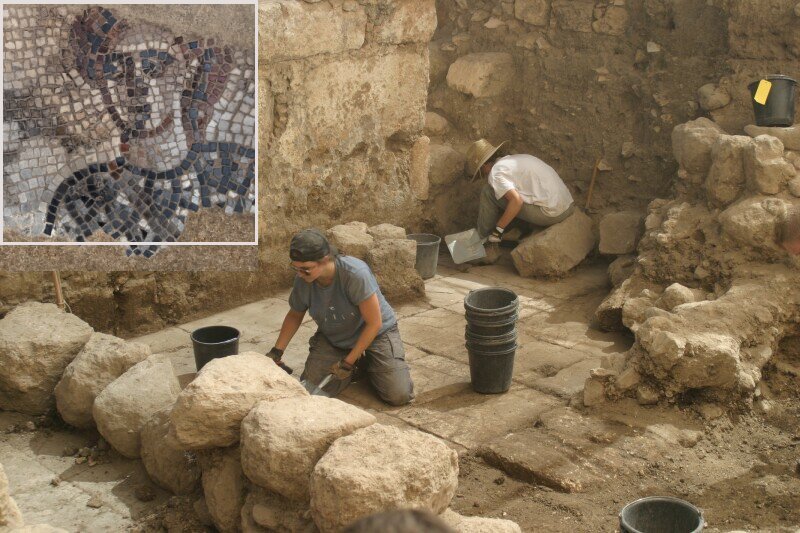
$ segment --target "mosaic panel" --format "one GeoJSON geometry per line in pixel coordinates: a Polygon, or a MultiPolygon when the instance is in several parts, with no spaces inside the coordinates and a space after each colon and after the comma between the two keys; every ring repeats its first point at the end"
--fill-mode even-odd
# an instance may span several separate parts
{"type": "MultiPolygon", "coordinates": [[[[142,242],[171,242],[179,240],[189,214],[205,208],[222,209],[231,216],[255,216],[255,65],[253,51],[234,49],[212,38],[189,40],[152,25],[116,18],[113,5],[108,8],[4,6],[3,220],[6,227],[27,235],[82,242],[100,231],[119,241],[129,243],[127,254],[153,255],[159,245],[135,245],[142,242]]],[[[227,240],[254,240],[250,235],[227,240]]]]}

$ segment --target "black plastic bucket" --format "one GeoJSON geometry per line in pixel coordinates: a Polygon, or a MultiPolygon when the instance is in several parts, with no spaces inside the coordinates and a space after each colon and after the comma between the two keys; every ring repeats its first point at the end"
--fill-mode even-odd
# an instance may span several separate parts
{"type": "Polygon", "coordinates": [[[502,352],[495,352],[467,346],[472,387],[476,392],[484,394],[494,394],[503,393],[509,390],[512,380],[516,346],[515,342],[513,347],[502,352]]]}
{"type": "Polygon", "coordinates": [[[205,364],[213,359],[237,354],[240,332],[235,328],[227,326],[208,326],[196,330],[192,332],[191,337],[196,365],[198,373],[205,364]]]}
{"type": "Polygon", "coordinates": [[[770,75],[762,78],[770,81],[772,85],[766,101],[763,105],[757,102],[753,98],[761,80],[753,82],[748,85],[750,92],[757,126],[774,127],[788,127],[793,125],[795,116],[796,80],[784,75],[770,75]]]}
{"type": "Polygon", "coordinates": [[[409,234],[406,238],[416,241],[417,245],[415,268],[423,279],[428,279],[433,277],[436,273],[439,251],[439,247],[441,240],[440,236],[429,234],[409,234]]]}
{"type": "Polygon", "coordinates": [[[467,325],[465,331],[465,345],[468,351],[472,386],[476,392],[490,394],[506,392],[509,388],[512,380],[514,360],[517,343],[516,321],[518,317],[518,296],[512,291],[498,287],[488,287],[471,291],[465,298],[464,303],[467,325]]]}
{"type": "Polygon", "coordinates": [[[517,333],[515,328],[509,332],[501,335],[476,335],[467,329],[465,335],[466,345],[468,349],[472,348],[483,352],[492,353],[506,352],[511,349],[516,347],[517,333]]]}
{"type": "Polygon", "coordinates": [[[698,533],[702,531],[704,523],[702,512],[695,506],[685,501],[676,498],[653,496],[639,499],[625,506],[620,513],[620,528],[623,533],[698,533]]]}

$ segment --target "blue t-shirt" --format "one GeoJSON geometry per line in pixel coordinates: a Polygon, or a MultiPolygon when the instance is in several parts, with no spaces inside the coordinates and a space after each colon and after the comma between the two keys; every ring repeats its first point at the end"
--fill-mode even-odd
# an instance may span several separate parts
{"type": "Polygon", "coordinates": [[[394,312],[385,299],[373,274],[366,263],[354,257],[346,256],[338,256],[335,260],[335,276],[332,284],[327,287],[322,287],[317,282],[308,283],[296,276],[289,300],[290,309],[299,312],[308,311],[322,333],[332,345],[348,350],[355,345],[365,324],[360,312],[358,305],[377,292],[382,320],[382,326],[377,335],[384,333],[397,322],[394,312]]]}

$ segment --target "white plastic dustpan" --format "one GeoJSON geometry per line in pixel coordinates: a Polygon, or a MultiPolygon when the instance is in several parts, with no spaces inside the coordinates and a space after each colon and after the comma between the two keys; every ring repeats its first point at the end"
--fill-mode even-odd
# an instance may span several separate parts
{"type": "Polygon", "coordinates": [[[486,256],[486,252],[483,244],[486,239],[481,239],[477,230],[473,228],[469,230],[445,236],[445,241],[448,249],[453,259],[454,263],[459,264],[469,261],[482,258],[486,256]]]}

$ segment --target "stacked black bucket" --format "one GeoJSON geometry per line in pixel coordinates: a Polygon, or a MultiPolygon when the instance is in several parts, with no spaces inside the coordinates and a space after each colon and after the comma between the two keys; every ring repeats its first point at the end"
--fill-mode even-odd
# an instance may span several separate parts
{"type": "Polygon", "coordinates": [[[464,302],[467,325],[465,333],[466,347],[468,352],[472,387],[477,392],[486,394],[506,392],[510,387],[512,378],[515,353],[517,346],[516,322],[518,317],[518,297],[512,290],[496,287],[490,287],[471,291],[465,298],[464,302]]]}

